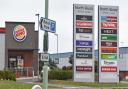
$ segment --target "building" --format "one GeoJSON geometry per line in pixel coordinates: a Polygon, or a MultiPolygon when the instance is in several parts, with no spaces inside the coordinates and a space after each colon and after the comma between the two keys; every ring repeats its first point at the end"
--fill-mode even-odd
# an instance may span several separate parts
{"type": "Polygon", "coordinates": [[[0,46],[0,59],[1,57],[0,64],[0,70],[6,69],[10,69],[14,71],[16,73],[17,77],[26,76],[33,76],[33,70],[36,76],[38,72],[38,33],[39,32],[35,31],[35,23],[33,22],[5,22],[5,28],[0,28],[0,41],[1,39],[0,46]]]}
{"type": "MultiPolygon", "coordinates": [[[[128,47],[120,47],[119,50],[119,56],[118,65],[120,73],[120,78],[121,80],[126,79],[128,79],[128,47]]],[[[50,60],[51,58],[54,62],[55,60],[55,64],[57,61],[57,65],[60,69],[61,68],[64,66],[70,66],[71,64],[69,62],[69,58],[72,54],[73,56],[73,52],[68,52],[66,53],[62,53],[54,54],[50,54],[50,60]]],[[[98,61],[98,50],[95,50],[94,54],[95,52],[95,60],[98,61]]]]}
{"type": "Polygon", "coordinates": [[[74,54],[72,52],[68,52],[66,53],[62,53],[54,54],[50,54],[50,58],[55,64],[56,62],[57,67],[62,69],[65,65],[67,68],[67,66],[71,66],[70,62],[69,64],[69,58],[72,57],[70,56],[74,54]]]}
{"type": "Polygon", "coordinates": [[[0,70],[4,70],[5,66],[5,28],[0,28],[0,70]]]}
{"type": "Polygon", "coordinates": [[[122,47],[118,50],[120,50],[119,53],[119,59],[118,63],[119,65],[118,64],[120,73],[120,77],[121,81],[123,79],[128,79],[128,47],[122,47]]]}

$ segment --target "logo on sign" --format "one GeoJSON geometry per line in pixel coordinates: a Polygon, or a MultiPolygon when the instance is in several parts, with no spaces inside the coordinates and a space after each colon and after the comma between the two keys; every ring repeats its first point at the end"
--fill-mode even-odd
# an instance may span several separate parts
{"type": "Polygon", "coordinates": [[[88,21],[92,21],[92,16],[79,15],[76,15],[76,20],[88,21]]]}
{"type": "Polygon", "coordinates": [[[88,28],[93,27],[93,23],[91,22],[84,21],[78,20],[76,22],[76,28],[82,28],[83,27],[88,28]]]}
{"type": "Polygon", "coordinates": [[[117,35],[101,35],[101,40],[117,40],[117,35]]]}
{"type": "Polygon", "coordinates": [[[16,25],[13,31],[13,36],[16,41],[21,42],[25,40],[27,35],[27,33],[26,28],[22,25],[18,25],[17,27],[16,25]]]}
{"type": "Polygon", "coordinates": [[[85,60],[81,59],[77,59],[76,62],[76,66],[92,66],[93,64],[93,60],[87,59],[85,60]]]}
{"type": "Polygon", "coordinates": [[[86,41],[76,40],[76,46],[92,46],[92,41],[86,41]]]}
{"type": "Polygon", "coordinates": [[[102,66],[101,68],[101,72],[117,72],[117,67],[112,67],[102,66]]]}
{"type": "Polygon", "coordinates": [[[101,48],[101,52],[104,53],[116,53],[117,52],[117,48],[101,48]]]}
{"type": "Polygon", "coordinates": [[[76,34],[76,39],[79,40],[92,40],[93,38],[92,34],[84,34],[80,33],[82,34],[76,34]]]}
{"type": "Polygon", "coordinates": [[[76,28],[76,33],[92,33],[92,28],[76,28]]]}
{"type": "Polygon", "coordinates": [[[113,60],[101,60],[101,66],[117,66],[117,61],[113,60]]]}
{"type": "Polygon", "coordinates": [[[113,42],[105,41],[107,42],[103,41],[101,42],[101,46],[112,47],[117,47],[117,42],[113,42]]]}
{"type": "Polygon", "coordinates": [[[111,28],[113,29],[117,28],[117,23],[105,22],[101,22],[101,28],[109,28],[107,29],[111,28]]]}
{"type": "Polygon", "coordinates": [[[92,58],[92,54],[79,53],[76,53],[76,58],[92,58]]]}
{"type": "Polygon", "coordinates": [[[76,52],[92,52],[92,47],[76,47],[76,52]]]}
{"type": "Polygon", "coordinates": [[[104,22],[104,21],[109,22],[117,22],[117,17],[113,16],[101,16],[101,21],[104,22]]]}
{"type": "Polygon", "coordinates": [[[76,66],[76,71],[80,71],[87,72],[92,72],[92,66],[76,66]]]}
{"type": "Polygon", "coordinates": [[[117,59],[117,54],[101,54],[101,58],[104,59],[117,59]]]}
{"type": "Polygon", "coordinates": [[[101,34],[117,34],[117,29],[101,29],[101,34]]]}

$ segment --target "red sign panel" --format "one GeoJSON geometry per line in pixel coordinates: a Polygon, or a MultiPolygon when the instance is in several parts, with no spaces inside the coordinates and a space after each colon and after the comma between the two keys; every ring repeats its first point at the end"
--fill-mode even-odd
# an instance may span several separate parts
{"type": "Polygon", "coordinates": [[[0,33],[5,33],[5,28],[0,28],[0,33]]]}
{"type": "Polygon", "coordinates": [[[117,67],[113,67],[112,65],[112,67],[102,66],[101,68],[101,72],[117,72],[117,67]]]}
{"type": "Polygon", "coordinates": [[[87,72],[92,72],[92,66],[76,66],[76,71],[80,71],[87,72]]]}
{"type": "Polygon", "coordinates": [[[107,42],[103,41],[101,42],[101,46],[110,47],[117,47],[117,42],[113,42],[105,41],[107,42]]]}
{"type": "Polygon", "coordinates": [[[111,28],[113,29],[117,28],[117,23],[107,22],[101,22],[101,28],[109,28],[107,29],[111,28]]]}
{"type": "Polygon", "coordinates": [[[101,48],[101,52],[104,53],[116,53],[117,52],[117,48],[101,48]]]}
{"type": "Polygon", "coordinates": [[[111,16],[107,16],[107,21],[110,22],[117,22],[117,17],[111,16]]]}
{"type": "Polygon", "coordinates": [[[85,28],[83,27],[88,28],[93,27],[93,23],[91,22],[84,21],[78,20],[76,22],[76,28],[85,28]]]}

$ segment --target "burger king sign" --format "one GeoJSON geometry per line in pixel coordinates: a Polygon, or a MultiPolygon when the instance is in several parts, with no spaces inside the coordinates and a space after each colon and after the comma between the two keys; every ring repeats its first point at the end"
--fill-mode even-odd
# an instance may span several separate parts
{"type": "Polygon", "coordinates": [[[27,35],[27,33],[26,28],[22,25],[19,25],[15,26],[15,27],[13,31],[13,35],[15,40],[19,42],[21,42],[25,40],[27,35]]]}

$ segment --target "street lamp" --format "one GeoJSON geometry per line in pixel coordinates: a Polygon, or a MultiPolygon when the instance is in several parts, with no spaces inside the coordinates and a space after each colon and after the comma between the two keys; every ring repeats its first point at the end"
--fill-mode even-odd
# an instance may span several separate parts
{"type": "Polygon", "coordinates": [[[58,54],[58,34],[55,33],[54,35],[56,35],[57,39],[57,56],[58,54]]]}
{"type": "MultiPolygon", "coordinates": [[[[38,13],[34,15],[38,17],[38,51],[39,51],[39,15],[41,14],[38,13]]],[[[38,73],[38,78],[39,78],[39,54],[38,54],[38,72],[37,72],[38,73]]],[[[38,53],[40,53],[38,52],[38,53]]]]}

